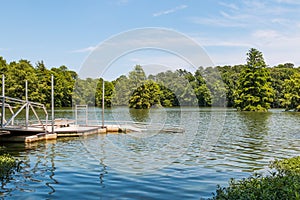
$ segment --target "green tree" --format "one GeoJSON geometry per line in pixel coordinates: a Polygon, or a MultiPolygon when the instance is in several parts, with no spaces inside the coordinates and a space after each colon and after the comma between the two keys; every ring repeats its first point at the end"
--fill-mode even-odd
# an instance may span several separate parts
{"type": "MultiPolygon", "coordinates": [[[[77,78],[76,73],[70,70],[65,66],[61,66],[58,68],[52,68],[50,73],[54,75],[54,87],[55,94],[54,92],[55,100],[55,106],[58,107],[68,107],[72,106],[72,97],[74,86],[76,80],[75,79],[77,78]]],[[[95,104],[96,103],[92,104],[95,105],[95,104]]]]}
{"type": "Polygon", "coordinates": [[[129,77],[129,81],[131,88],[135,88],[135,89],[141,85],[139,84],[143,84],[146,79],[146,77],[145,73],[143,69],[140,65],[137,65],[135,66],[133,71],[129,72],[128,79],[129,77]]]}
{"type": "MultiPolygon", "coordinates": [[[[111,107],[112,105],[112,96],[114,91],[114,87],[113,83],[108,81],[104,81],[104,89],[105,87],[104,94],[104,105],[107,107],[111,107]]],[[[103,78],[99,79],[96,90],[96,106],[102,106],[102,96],[103,78]]]]}
{"type": "Polygon", "coordinates": [[[284,95],[282,100],[281,98],[282,104],[282,105],[287,111],[290,110],[300,111],[300,72],[299,72],[295,74],[289,79],[287,79],[285,80],[283,85],[284,89],[284,95]]]}
{"type": "Polygon", "coordinates": [[[7,72],[8,68],[8,66],[6,60],[2,57],[0,55],[0,72],[1,74],[5,74],[7,72]]]}
{"type": "Polygon", "coordinates": [[[50,70],[47,69],[43,61],[39,61],[36,65],[35,70],[35,72],[38,78],[38,90],[39,102],[47,106],[48,107],[50,107],[51,101],[51,74],[50,70]]]}
{"type": "Polygon", "coordinates": [[[113,80],[114,89],[115,87],[112,97],[112,105],[119,106],[128,106],[129,99],[131,91],[129,85],[129,79],[124,75],[122,75],[114,81],[113,80]]]}
{"type": "Polygon", "coordinates": [[[296,73],[297,71],[297,69],[293,68],[293,64],[289,63],[285,63],[287,64],[280,64],[270,69],[270,73],[272,82],[272,87],[274,90],[274,100],[272,104],[273,109],[274,108],[278,108],[281,107],[281,101],[284,97],[284,83],[286,79],[290,79],[292,75],[296,73]]]}
{"type": "Polygon", "coordinates": [[[161,72],[156,75],[154,79],[159,84],[161,92],[160,99],[161,105],[166,107],[179,106],[180,104],[178,98],[177,99],[178,95],[176,92],[177,91],[176,89],[178,82],[177,84],[176,79],[178,79],[178,74],[169,70],[165,72],[161,72]]]}
{"type": "Polygon", "coordinates": [[[128,77],[124,75],[120,76],[117,80],[113,81],[114,89],[114,91],[112,97],[112,103],[113,105],[122,106],[128,106],[129,101],[134,92],[139,86],[143,85],[146,80],[146,76],[144,71],[142,67],[140,65],[136,65],[132,71],[130,71],[128,77]]]}
{"type": "Polygon", "coordinates": [[[169,104],[171,102],[174,104],[171,106],[193,106],[197,105],[197,98],[191,83],[188,81],[192,81],[195,79],[191,73],[186,71],[187,70],[178,70],[174,72],[167,70],[169,71],[163,72],[162,72],[156,75],[155,78],[157,82],[164,91],[163,92],[167,91],[167,95],[163,94],[162,93],[163,104],[169,104]],[[166,99],[166,97],[170,97],[170,99],[166,99]]]}
{"type": "Polygon", "coordinates": [[[206,67],[202,72],[203,77],[205,81],[206,85],[210,92],[211,101],[211,105],[216,106],[222,106],[220,107],[226,106],[226,89],[221,76],[220,77],[219,67],[214,67],[216,68],[210,67],[206,67]]]}
{"type": "Polygon", "coordinates": [[[191,83],[194,89],[194,91],[198,101],[198,105],[201,106],[211,106],[211,93],[206,84],[206,82],[202,75],[203,73],[203,68],[201,67],[199,67],[198,70],[197,69],[194,76],[195,78],[195,80],[191,83]]]}
{"type": "Polygon", "coordinates": [[[74,90],[72,98],[73,102],[72,101],[73,105],[84,105],[95,106],[96,104],[96,97],[97,91],[96,93],[97,84],[99,81],[99,79],[94,79],[90,78],[82,79],[78,78],[75,83],[74,90]]]}
{"type": "Polygon", "coordinates": [[[130,98],[129,102],[129,106],[130,108],[143,109],[148,109],[152,107],[153,106],[160,106],[160,88],[158,84],[151,80],[147,80],[133,92],[130,98]]]}
{"type": "Polygon", "coordinates": [[[247,63],[243,69],[240,75],[238,82],[238,87],[235,94],[235,106],[238,110],[245,111],[266,111],[270,108],[270,104],[273,100],[273,90],[271,86],[269,71],[266,66],[262,53],[256,49],[251,48],[247,54],[247,63]]]}
{"type": "Polygon", "coordinates": [[[219,70],[221,74],[222,80],[226,89],[226,97],[227,107],[233,107],[234,105],[234,91],[238,88],[236,88],[239,75],[241,71],[241,69],[245,66],[243,65],[236,65],[234,66],[229,66],[217,67],[219,70]]]}
{"type": "Polygon", "coordinates": [[[34,101],[38,101],[39,99],[37,83],[37,76],[35,72],[35,70],[31,64],[30,61],[25,60],[21,60],[18,62],[11,62],[8,66],[7,70],[5,74],[5,87],[6,93],[5,95],[10,97],[22,99],[25,99],[25,82],[27,79],[28,83],[28,94],[29,100],[34,101]]]}
{"type": "Polygon", "coordinates": [[[159,84],[160,90],[160,102],[163,107],[170,107],[179,105],[179,102],[175,94],[172,90],[168,88],[163,85],[159,84]]]}

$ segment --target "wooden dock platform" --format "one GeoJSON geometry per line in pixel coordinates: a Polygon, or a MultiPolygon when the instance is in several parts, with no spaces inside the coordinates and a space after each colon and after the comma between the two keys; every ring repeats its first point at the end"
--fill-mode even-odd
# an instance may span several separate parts
{"type": "Polygon", "coordinates": [[[48,131],[47,133],[42,127],[27,127],[29,128],[21,127],[6,127],[5,132],[2,129],[2,133],[0,136],[0,141],[3,142],[26,142],[24,143],[46,140],[54,140],[60,137],[77,137],[86,136],[94,134],[105,133],[126,133],[129,129],[122,128],[117,125],[108,125],[104,127],[98,126],[87,126],[71,125],[66,126],[55,126],[54,133],[50,133],[51,127],[49,126],[47,127],[48,131]]]}
{"type": "Polygon", "coordinates": [[[11,135],[9,134],[0,136],[0,141],[3,142],[23,142],[28,143],[40,141],[47,140],[55,140],[57,139],[57,135],[56,133],[52,134],[40,133],[39,134],[31,135],[11,135]]]}
{"type": "MultiPolygon", "coordinates": [[[[88,105],[75,105],[75,119],[55,119],[54,110],[54,75],[51,76],[51,121],[48,119],[49,115],[46,106],[40,103],[29,101],[28,94],[28,83],[25,79],[25,100],[5,96],[5,77],[3,73],[2,78],[2,96],[0,96],[0,142],[8,141],[11,142],[23,142],[27,143],[45,140],[55,140],[59,137],[78,137],[101,133],[117,133],[140,132],[147,130],[142,127],[138,127],[132,123],[128,125],[126,121],[124,125],[105,125],[104,118],[104,95],[102,99],[102,126],[96,126],[88,125],[88,105]],[[21,112],[25,112],[25,117],[19,117],[21,112]],[[78,125],[82,121],[87,125],[83,126],[78,125]],[[80,113],[84,114],[83,121],[80,117],[80,113]],[[41,113],[37,112],[41,110],[41,113]]],[[[104,94],[104,81],[103,83],[103,96],[104,94]]],[[[170,132],[173,130],[166,130],[166,132],[170,132]]]]}
{"type": "MultiPolygon", "coordinates": [[[[52,126],[49,125],[45,126],[40,126],[36,125],[27,127],[19,126],[7,126],[3,129],[0,130],[0,142],[22,142],[29,143],[38,141],[49,140],[55,140],[61,137],[79,137],[88,136],[94,134],[120,133],[141,132],[146,131],[145,127],[141,126],[127,124],[121,125],[106,125],[105,127],[88,125],[85,126],[66,123],[66,121],[58,120],[59,123],[54,125],[54,133],[52,133],[52,126]]],[[[160,132],[171,133],[181,133],[185,131],[181,128],[168,128],[166,127],[162,129],[157,130],[153,128],[149,130],[155,130],[160,132]]],[[[67,122],[72,122],[71,120],[67,122]]]]}

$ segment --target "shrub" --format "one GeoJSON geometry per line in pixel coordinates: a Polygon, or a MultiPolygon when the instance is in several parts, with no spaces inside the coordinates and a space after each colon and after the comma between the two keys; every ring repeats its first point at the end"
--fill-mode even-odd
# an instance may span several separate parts
{"type": "Polygon", "coordinates": [[[288,158],[290,159],[277,160],[273,161],[270,166],[272,167],[270,168],[274,168],[281,172],[285,174],[300,174],[300,156],[296,156],[298,157],[288,158]]]}
{"type": "Polygon", "coordinates": [[[9,175],[16,166],[16,160],[10,155],[6,153],[2,147],[0,147],[0,179],[2,180],[8,177],[9,175]]]}
{"type": "Polygon", "coordinates": [[[0,156],[0,179],[2,179],[8,176],[13,169],[14,168],[16,167],[16,162],[14,158],[8,154],[5,154],[0,156]]]}
{"type": "Polygon", "coordinates": [[[276,160],[271,163],[270,167],[276,169],[277,171],[272,173],[268,176],[261,176],[256,174],[249,177],[241,180],[237,180],[231,179],[228,187],[223,187],[218,186],[215,194],[212,199],[219,200],[232,200],[238,200],[248,199],[246,200],[267,199],[277,200],[286,199],[300,199],[300,171],[299,167],[300,163],[300,157],[296,157],[294,158],[281,160],[281,161],[276,160]]]}

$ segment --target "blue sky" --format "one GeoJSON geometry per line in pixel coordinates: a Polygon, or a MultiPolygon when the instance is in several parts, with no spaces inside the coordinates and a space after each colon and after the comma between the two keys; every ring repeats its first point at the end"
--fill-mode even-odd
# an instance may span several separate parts
{"type": "MultiPolygon", "coordinates": [[[[197,42],[207,53],[215,65],[232,65],[245,63],[247,50],[252,47],[256,48],[263,52],[266,62],[270,67],[282,63],[291,62],[298,66],[300,65],[300,1],[296,0],[186,0],[164,0],[158,1],[132,0],[11,0],[9,1],[1,1],[0,21],[1,25],[0,54],[9,62],[13,60],[28,59],[34,64],[38,61],[43,60],[47,67],[57,67],[64,64],[71,69],[78,71],[89,55],[99,44],[115,35],[134,29],[146,27],[158,27],[170,29],[184,34],[197,42]]],[[[152,53],[147,54],[137,53],[117,62],[132,67],[131,65],[147,63],[151,60],[157,59],[157,63],[162,63],[167,60],[172,63],[169,56],[163,54],[158,56],[152,53]]]]}

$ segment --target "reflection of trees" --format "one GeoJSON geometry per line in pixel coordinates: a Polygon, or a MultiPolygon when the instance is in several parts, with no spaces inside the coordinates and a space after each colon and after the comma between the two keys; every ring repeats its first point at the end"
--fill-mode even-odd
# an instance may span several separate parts
{"type": "Polygon", "coordinates": [[[147,121],[149,118],[149,109],[129,109],[130,115],[132,120],[138,122],[147,122],[147,121]]]}
{"type": "Polygon", "coordinates": [[[46,141],[46,143],[38,143],[16,144],[19,146],[12,146],[8,147],[12,150],[12,154],[20,158],[20,165],[18,173],[15,176],[17,177],[10,183],[14,185],[15,189],[12,190],[28,191],[33,191],[37,188],[32,188],[32,183],[39,182],[45,182],[45,186],[51,190],[47,193],[50,195],[55,193],[55,189],[54,184],[58,183],[56,179],[54,178],[56,169],[55,164],[55,152],[56,144],[55,146],[56,141],[50,141],[46,141]]]}
{"type": "Polygon", "coordinates": [[[51,194],[55,193],[55,188],[50,184],[56,184],[58,183],[56,179],[54,177],[55,175],[54,171],[55,173],[55,163],[54,159],[55,155],[55,145],[53,144],[51,144],[50,149],[50,158],[51,166],[49,170],[50,172],[49,178],[53,181],[51,182],[47,182],[46,184],[52,191],[48,193],[51,194]]]}
{"type": "Polygon", "coordinates": [[[242,122],[247,127],[249,135],[255,137],[261,138],[263,135],[268,133],[268,119],[271,114],[272,113],[266,112],[239,112],[238,115],[239,115],[242,122]]]}
{"type": "Polygon", "coordinates": [[[239,169],[243,171],[252,172],[256,170],[260,170],[267,166],[269,161],[268,154],[269,148],[267,144],[268,135],[269,129],[269,118],[272,113],[244,112],[233,112],[228,114],[221,138],[213,151],[218,158],[221,163],[222,168],[239,169]]]}
{"type": "Polygon", "coordinates": [[[105,147],[104,149],[105,138],[102,136],[98,136],[97,141],[101,143],[99,145],[100,149],[99,151],[100,161],[99,159],[100,163],[100,168],[101,168],[99,177],[100,181],[100,186],[103,188],[105,188],[105,176],[108,174],[107,167],[105,164],[106,154],[105,147]]]}
{"type": "MultiPolygon", "coordinates": [[[[51,179],[50,181],[46,181],[45,185],[50,189],[49,195],[53,194],[55,193],[55,189],[53,184],[57,184],[58,183],[56,179],[54,178],[55,174],[55,145],[56,141],[51,140],[46,142],[43,146],[39,145],[37,149],[35,150],[41,152],[38,154],[36,154],[37,158],[36,162],[34,166],[29,172],[28,176],[35,176],[35,174],[40,174],[43,176],[47,176],[45,175],[49,173],[49,178],[51,179]]],[[[33,161],[29,162],[30,163],[33,161]]],[[[32,166],[27,166],[30,167],[32,166]]]]}
{"type": "Polygon", "coordinates": [[[268,151],[264,137],[268,134],[268,119],[271,114],[266,112],[262,113],[252,112],[238,112],[238,116],[241,121],[240,127],[241,133],[234,140],[236,148],[236,152],[239,157],[239,161],[241,165],[245,165],[250,171],[263,168],[265,164],[257,160],[263,160],[265,157],[264,152],[268,151]]]}

